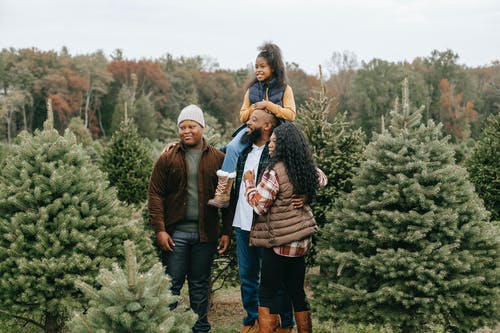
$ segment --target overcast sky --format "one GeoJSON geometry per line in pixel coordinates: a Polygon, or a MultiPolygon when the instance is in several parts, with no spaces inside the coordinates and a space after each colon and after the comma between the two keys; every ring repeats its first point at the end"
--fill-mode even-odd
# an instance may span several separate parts
{"type": "Polygon", "coordinates": [[[460,56],[459,62],[468,66],[488,65],[494,60],[500,60],[500,0],[495,0],[0,0],[0,48],[12,47],[16,48],[35,47],[44,50],[59,50],[65,45],[73,55],[91,53],[101,48],[108,55],[118,48],[122,49],[126,58],[157,58],[168,53],[174,56],[207,56],[218,62],[223,69],[244,68],[254,62],[258,46],[264,41],[271,40],[281,47],[286,61],[296,63],[309,74],[316,74],[318,65],[325,64],[334,52],[350,51],[357,55],[358,60],[368,61],[375,58],[393,61],[412,60],[416,57],[428,57],[433,49],[444,50],[451,49],[460,56]]]}

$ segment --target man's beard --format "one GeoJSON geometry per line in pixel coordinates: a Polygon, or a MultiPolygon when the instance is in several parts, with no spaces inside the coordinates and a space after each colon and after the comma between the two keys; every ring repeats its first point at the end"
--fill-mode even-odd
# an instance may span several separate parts
{"type": "Polygon", "coordinates": [[[247,144],[251,144],[255,143],[257,139],[259,139],[262,135],[262,129],[260,128],[256,128],[250,132],[246,132],[240,140],[241,143],[247,144]]]}

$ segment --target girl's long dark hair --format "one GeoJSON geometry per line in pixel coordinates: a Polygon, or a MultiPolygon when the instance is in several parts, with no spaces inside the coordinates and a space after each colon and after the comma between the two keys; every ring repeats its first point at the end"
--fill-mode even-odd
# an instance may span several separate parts
{"type": "Polygon", "coordinates": [[[276,127],[273,132],[276,137],[275,150],[267,168],[270,169],[278,162],[283,162],[286,167],[288,176],[294,188],[294,194],[301,195],[306,195],[307,199],[307,203],[310,203],[316,194],[319,184],[315,161],[305,135],[291,122],[286,122],[276,127]]]}
{"type": "MultiPolygon", "coordinates": [[[[258,48],[259,52],[256,58],[261,57],[265,58],[269,65],[273,71],[273,76],[276,80],[278,84],[278,87],[283,87],[287,84],[288,80],[286,74],[286,68],[283,59],[281,50],[275,43],[266,42],[258,48]]],[[[249,84],[247,88],[251,87],[255,83],[259,81],[254,77],[252,81],[249,84]]]]}

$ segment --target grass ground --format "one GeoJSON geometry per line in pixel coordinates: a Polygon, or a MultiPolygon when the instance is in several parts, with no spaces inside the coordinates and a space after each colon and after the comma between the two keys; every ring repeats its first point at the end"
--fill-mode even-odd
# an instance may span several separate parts
{"type": "Polygon", "coordinates": [[[213,328],[212,333],[240,332],[243,318],[244,316],[244,311],[241,302],[239,287],[232,287],[219,290],[214,293],[212,305],[209,315],[209,319],[213,328]]]}
{"type": "MultiPolygon", "coordinates": [[[[212,326],[212,333],[237,333],[241,331],[242,319],[245,313],[241,304],[241,299],[239,287],[232,287],[216,291],[214,295],[213,304],[209,314],[209,319],[212,326]]],[[[335,326],[330,323],[319,323],[315,322],[313,317],[314,329],[314,333],[391,333],[391,330],[378,328],[369,326],[360,326],[349,324],[343,324],[335,326]]],[[[495,329],[481,329],[473,333],[500,333],[500,325],[495,329]]],[[[428,333],[437,333],[441,331],[437,330],[428,333]]]]}

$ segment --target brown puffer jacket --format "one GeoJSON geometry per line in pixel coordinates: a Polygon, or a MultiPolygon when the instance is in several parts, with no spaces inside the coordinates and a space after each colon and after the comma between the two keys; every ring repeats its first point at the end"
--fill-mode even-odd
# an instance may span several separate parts
{"type": "Polygon", "coordinates": [[[292,201],[294,191],[293,186],[289,180],[286,170],[286,168],[282,162],[278,162],[273,168],[277,174],[279,185],[279,190],[273,204],[265,215],[259,216],[258,220],[252,227],[250,234],[250,245],[269,248],[283,245],[303,239],[315,233],[319,230],[309,205],[305,205],[300,209],[293,208],[292,201]]]}

